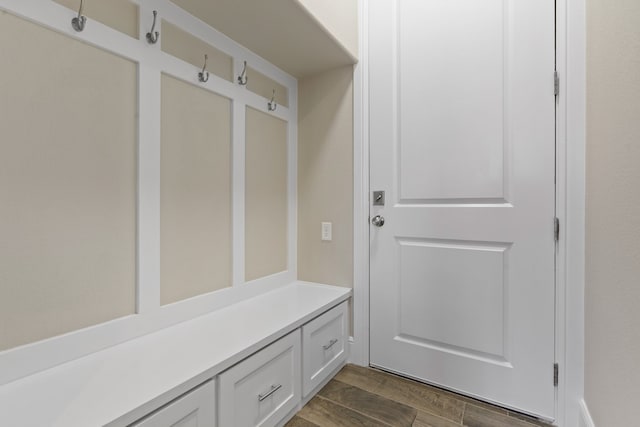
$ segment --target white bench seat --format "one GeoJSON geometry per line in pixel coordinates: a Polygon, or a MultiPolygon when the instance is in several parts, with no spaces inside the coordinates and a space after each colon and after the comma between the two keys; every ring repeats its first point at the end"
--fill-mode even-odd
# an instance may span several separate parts
{"type": "Polygon", "coordinates": [[[178,397],[208,379],[213,377],[274,341],[301,326],[349,297],[351,293],[350,289],[298,281],[197,318],[121,344],[10,383],[0,387],[0,426],[42,426],[81,427],[129,424],[178,397]]]}

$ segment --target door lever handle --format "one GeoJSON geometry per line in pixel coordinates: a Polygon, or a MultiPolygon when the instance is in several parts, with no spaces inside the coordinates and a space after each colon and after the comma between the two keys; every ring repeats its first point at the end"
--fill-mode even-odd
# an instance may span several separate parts
{"type": "Polygon", "coordinates": [[[381,215],[377,215],[371,219],[371,224],[377,227],[381,227],[384,225],[385,221],[384,217],[380,216],[381,215]]]}

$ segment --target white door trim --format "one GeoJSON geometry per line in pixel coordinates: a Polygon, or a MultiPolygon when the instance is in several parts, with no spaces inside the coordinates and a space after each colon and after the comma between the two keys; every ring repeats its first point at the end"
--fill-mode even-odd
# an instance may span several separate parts
{"type": "MultiPolygon", "coordinates": [[[[556,358],[560,366],[559,384],[557,390],[556,426],[577,427],[580,414],[580,402],[583,396],[584,360],[584,275],[585,203],[586,81],[586,33],[585,0],[556,0],[556,32],[557,36],[556,67],[561,80],[557,111],[557,213],[561,225],[557,259],[556,358]]],[[[360,60],[354,70],[354,281],[353,332],[350,362],[365,366],[369,365],[369,229],[368,221],[369,201],[368,75],[368,42],[367,1],[358,0],[359,18],[359,48],[360,60]]]]}
{"type": "Polygon", "coordinates": [[[586,10],[585,0],[558,0],[556,4],[557,28],[557,68],[561,83],[557,114],[557,214],[561,222],[561,230],[557,262],[557,290],[556,359],[560,366],[557,406],[557,425],[574,427],[578,425],[580,414],[580,403],[584,394],[584,329],[585,203],[586,91],[586,10]]]}
{"type": "Polygon", "coordinates": [[[354,163],[353,175],[354,179],[354,216],[353,220],[354,228],[354,248],[353,307],[353,337],[351,337],[350,362],[364,366],[369,366],[369,225],[368,221],[369,209],[369,170],[368,93],[368,22],[365,18],[368,14],[368,4],[366,0],[358,0],[359,54],[359,61],[354,67],[353,88],[353,119],[354,145],[353,149],[354,163]]]}

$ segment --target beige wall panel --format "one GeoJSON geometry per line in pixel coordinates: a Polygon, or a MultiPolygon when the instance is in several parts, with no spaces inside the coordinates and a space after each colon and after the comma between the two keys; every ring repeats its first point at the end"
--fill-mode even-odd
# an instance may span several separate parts
{"type": "Polygon", "coordinates": [[[346,66],[299,80],[298,192],[298,279],[352,288],[353,282],[353,105],[352,66],[346,66]],[[321,241],[321,222],[332,222],[333,241],[321,241]]]}
{"type": "Polygon", "coordinates": [[[353,272],[353,116],[352,67],[348,66],[303,79],[299,81],[298,189],[298,274],[300,279],[348,287],[352,286],[353,272]],[[321,241],[321,222],[333,222],[333,241],[321,241]]]}
{"type": "Polygon", "coordinates": [[[192,64],[202,70],[204,63],[204,55],[208,54],[207,67],[207,71],[229,81],[233,81],[233,61],[231,57],[212,46],[167,21],[162,20],[162,32],[160,36],[161,47],[163,51],[180,59],[192,64]]]}
{"type": "Polygon", "coordinates": [[[287,150],[287,123],[270,115],[247,107],[246,114],[246,191],[245,208],[246,212],[245,235],[245,280],[251,280],[287,270],[288,238],[287,190],[288,161],[287,150]]]}
{"type": "Polygon", "coordinates": [[[640,399],[640,247],[640,2],[636,0],[588,0],[587,45],[587,206],[586,217],[585,396],[587,404],[597,426],[608,427],[622,427],[638,425],[637,405],[640,399]]]}
{"type": "Polygon", "coordinates": [[[288,92],[287,88],[255,70],[250,67],[247,67],[247,74],[248,78],[247,83],[247,89],[270,100],[275,88],[275,102],[288,108],[288,92]]]}
{"type": "MultiPolygon", "coordinates": [[[[91,20],[95,20],[137,39],[139,36],[139,9],[137,5],[129,0],[84,0],[83,13],[87,18],[87,25],[91,25],[91,20]]],[[[80,4],[80,0],[52,0],[77,12],[80,4]]]]}
{"type": "Polygon", "coordinates": [[[136,199],[137,71],[135,63],[4,13],[0,13],[0,55],[3,64],[0,85],[0,351],[134,313],[136,290],[136,199]]]}
{"type": "Polygon", "coordinates": [[[231,149],[231,100],[163,74],[162,80],[161,173],[161,304],[167,304],[231,286],[231,149]]]}

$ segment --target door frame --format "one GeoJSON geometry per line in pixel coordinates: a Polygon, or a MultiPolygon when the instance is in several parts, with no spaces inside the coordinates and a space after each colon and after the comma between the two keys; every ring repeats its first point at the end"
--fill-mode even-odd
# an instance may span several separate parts
{"type": "MultiPolygon", "coordinates": [[[[556,113],[556,214],[560,221],[560,238],[557,246],[556,263],[556,361],[559,365],[559,380],[556,392],[556,425],[563,427],[578,426],[584,394],[584,299],[585,243],[585,182],[586,118],[586,9],[585,0],[556,0],[556,67],[560,80],[556,113]]],[[[369,159],[368,108],[369,97],[368,64],[368,8],[366,0],[358,0],[359,62],[354,68],[354,152],[354,226],[353,335],[350,339],[350,362],[363,366],[369,366],[369,226],[368,222],[369,204],[369,159]]]]}

